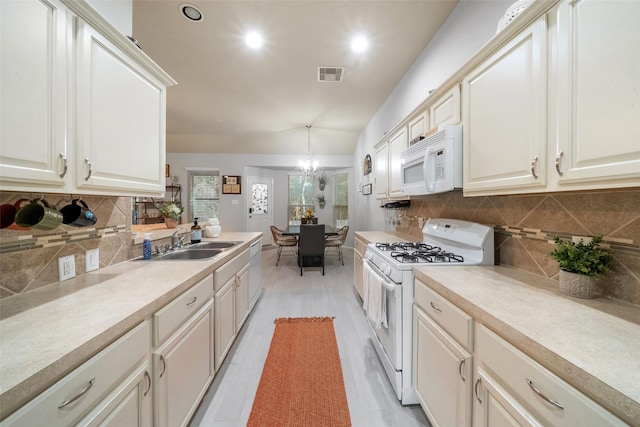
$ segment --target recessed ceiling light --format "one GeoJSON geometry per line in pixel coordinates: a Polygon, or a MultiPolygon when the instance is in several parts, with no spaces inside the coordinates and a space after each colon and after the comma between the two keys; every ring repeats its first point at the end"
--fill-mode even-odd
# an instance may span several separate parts
{"type": "Polygon", "coordinates": [[[352,50],[359,53],[363,52],[367,49],[368,45],[368,42],[365,37],[361,36],[357,36],[352,39],[351,46],[352,50]]]}
{"type": "Polygon", "coordinates": [[[255,32],[249,32],[245,37],[245,42],[250,48],[254,49],[258,49],[262,46],[263,42],[262,36],[259,33],[255,32]]]}
{"type": "Polygon", "coordinates": [[[191,21],[196,22],[201,22],[203,19],[203,15],[201,11],[194,6],[189,4],[184,4],[180,6],[181,14],[191,21]]]}

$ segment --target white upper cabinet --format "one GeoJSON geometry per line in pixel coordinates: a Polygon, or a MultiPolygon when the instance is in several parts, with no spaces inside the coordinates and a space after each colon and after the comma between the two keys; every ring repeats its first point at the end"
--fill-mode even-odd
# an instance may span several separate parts
{"type": "Polygon", "coordinates": [[[166,86],[176,84],[170,77],[85,2],[77,0],[23,0],[0,2],[1,37],[0,61],[2,65],[0,92],[0,185],[3,190],[115,195],[164,195],[166,86]]]}
{"type": "Polygon", "coordinates": [[[384,199],[388,198],[388,178],[389,148],[388,143],[386,142],[375,147],[374,169],[375,177],[375,192],[377,199],[384,199]]]}
{"type": "Polygon", "coordinates": [[[445,94],[438,99],[429,107],[428,114],[430,118],[430,129],[437,129],[439,131],[448,126],[458,124],[460,121],[461,109],[460,88],[458,83],[445,94]]]}
{"type": "Polygon", "coordinates": [[[77,79],[76,91],[77,107],[77,136],[78,146],[76,162],[76,184],[78,188],[88,188],[107,191],[130,191],[136,194],[155,193],[165,193],[165,130],[166,86],[130,59],[105,37],[79,18],[77,24],[76,47],[77,79]]]}
{"type": "Polygon", "coordinates": [[[559,4],[557,16],[557,89],[555,95],[557,106],[557,149],[555,153],[557,166],[553,171],[558,183],[558,189],[617,187],[621,186],[640,185],[640,54],[640,24],[640,2],[634,1],[606,2],[593,0],[571,1],[565,0],[559,4]]]}
{"type": "Polygon", "coordinates": [[[67,79],[66,69],[67,51],[67,8],[57,0],[25,1],[0,1],[0,61],[2,68],[0,75],[0,184],[2,189],[6,189],[6,181],[17,187],[37,185],[47,189],[58,189],[65,185],[67,79]]]}
{"type": "Polygon", "coordinates": [[[401,186],[401,153],[406,149],[408,144],[406,127],[402,127],[399,131],[394,134],[389,140],[389,189],[388,191],[391,198],[403,197],[401,186]]]}
{"type": "Polygon", "coordinates": [[[429,114],[427,110],[421,114],[410,121],[408,125],[408,139],[409,143],[415,139],[419,137],[424,135],[429,129],[429,114]]]}
{"type": "Polygon", "coordinates": [[[543,188],[546,184],[546,69],[546,19],[542,17],[527,28],[468,74],[463,80],[463,186],[465,194],[474,193],[501,193],[493,190],[521,191],[528,188],[543,188]]]}

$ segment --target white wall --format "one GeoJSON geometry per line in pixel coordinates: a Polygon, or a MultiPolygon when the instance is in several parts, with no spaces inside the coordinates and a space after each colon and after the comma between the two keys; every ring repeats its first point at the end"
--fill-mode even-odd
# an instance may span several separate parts
{"type": "MultiPolygon", "coordinates": [[[[183,222],[190,222],[192,218],[188,208],[188,192],[185,186],[187,182],[187,168],[215,168],[219,170],[221,175],[242,175],[242,194],[238,195],[220,194],[220,223],[224,231],[245,231],[248,208],[246,183],[248,176],[270,177],[274,179],[274,224],[280,228],[286,227],[287,223],[288,188],[288,171],[277,169],[297,164],[298,155],[261,155],[225,154],[175,153],[167,153],[167,162],[170,166],[171,176],[177,176],[179,184],[183,185],[182,196],[182,201],[185,206],[183,217],[183,222]]],[[[349,171],[353,162],[353,156],[315,156],[321,165],[329,165],[333,168],[340,168],[349,171]]],[[[323,220],[331,209],[328,202],[325,210],[320,210],[323,220]]]]}
{"type": "MultiPolygon", "coordinates": [[[[383,138],[385,134],[406,117],[427,98],[429,91],[438,88],[493,37],[499,19],[514,0],[461,0],[431,41],[425,48],[374,116],[360,135],[354,154],[354,176],[356,190],[366,183],[373,183],[373,173],[367,176],[362,176],[362,163],[366,153],[374,157],[373,147],[383,138]]],[[[378,207],[382,204],[375,199],[374,194],[367,196],[356,193],[352,205],[355,210],[355,215],[350,217],[350,223],[354,230],[394,230],[393,226],[385,223],[384,209],[378,207]]]]}

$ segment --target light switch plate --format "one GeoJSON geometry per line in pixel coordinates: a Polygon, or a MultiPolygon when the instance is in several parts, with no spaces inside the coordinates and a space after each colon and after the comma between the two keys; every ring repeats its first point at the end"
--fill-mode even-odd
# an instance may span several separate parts
{"type": "Polygon", "coordinates": [[[90,250],[87,250],[85,254],[85,271],[88,272],[96,270],[99,268],[99,249],[98,248],[90,250]]]}
{"type": "Polygon", "coordinates": [[[59,277],[59,281],[63,281],[72,278],[76,276],[75,263],[74,255],[67,256],[58,258],[59,277]]]}

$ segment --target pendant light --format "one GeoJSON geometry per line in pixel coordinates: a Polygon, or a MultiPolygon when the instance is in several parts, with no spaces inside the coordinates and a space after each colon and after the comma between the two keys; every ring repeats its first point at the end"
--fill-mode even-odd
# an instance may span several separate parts
{"type": "Polygon", "coordinates": [[[319,165],[317,161],[313,161],[312,159],[310,147],[310,133],[311,125],[306,125],[308,132],[308,150],[306,158],[298,162],[299,168],[302,173],[307,176],[314,176],[319,165]]]}

